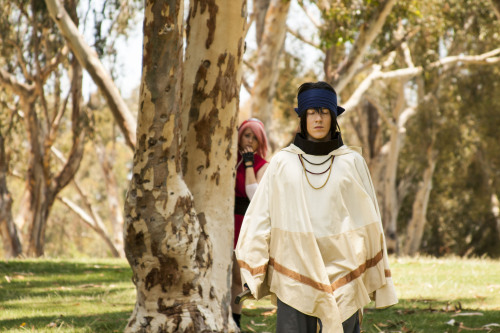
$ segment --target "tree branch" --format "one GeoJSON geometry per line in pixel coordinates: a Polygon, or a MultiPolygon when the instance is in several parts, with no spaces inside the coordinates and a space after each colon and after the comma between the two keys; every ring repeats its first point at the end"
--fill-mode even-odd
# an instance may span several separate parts
{"type": "MultiPolygon", "coordinates": [[[[361,83],[351,96],[347,102],[343,105],[346,110],[345,114],[359,104],[364,93],[371,87],[372,83],[376,80],[405,79],[409,79],[421,74],[424,70],[423,66],[405,68],[386,72],[381,72],[382,66],[378,65],[374,65],[371,74],[366,77],[361,83]]],[[[492,64],[500,62],[500,57],[494,57],[500,53],[500,48],[496,49],[480,55],[473,55],[469,56],[463,55],[446,57],[430,64],[428,68],[433,69],[458,63],[467,64],[492,64]]]]}
{"type": "Polygon", "coordinates": [[[111,77],[98,58],[97,55],[84,40],[73,22],[64,8],[58,0],[45,0],[46,4],[51,16],[61,31],[72,51],[80,63],[88,72],[105,97],[116,121],[123,133],[126,141],[130,148],[134,149],[136,141],[135,133],[136,131],[136,121],[121,96],[111,77]]]}
{"type": "Polygon", "coordinates": [[[31,98],[31,100],[35,98],[34,94],[35,88],[34,84],[27,84],[20,82],[11,74],[6,71],[2,68],[0,68],[0,84],[7,86],[11,89],[17,94],[27,99],[31,98]]]}
{"type": "Polygon", "coordinates": [[[299,33],[300,32],[295,31],[289,27],[287,27],[287,32],[289,33],[299,40],[320,50],[323,51],[320,46],[312,41],[307,39],[299,33]]]}
{"type": "Polygon", "coordinates": [[[335,78],[334,79],[333,85],[339,94],[351,80],[358,68],[370,45],[378,35],[382,29],[387,17],[391,11],[396,1],[394,0],[385,0],[374,13],[370,21],[367,23],[366,28],[362,28],[347,58],[331,77],[335,78]]]}
{"type": "Polygon", "coordinates": [[[319,29],[321,27],[321,23],[317,21],[304,4],[303,1],[304,0],[298,0],[298,3],[300,7],[301,7],[305,14],[314,26],[319,29]]]}

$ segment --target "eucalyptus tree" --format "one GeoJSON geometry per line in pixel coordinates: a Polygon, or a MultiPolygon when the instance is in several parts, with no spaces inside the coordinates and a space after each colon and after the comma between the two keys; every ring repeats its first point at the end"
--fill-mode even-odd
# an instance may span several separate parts
{"type": "Polygon", "coordinates": [[[232,259],[233,212],[237,113],[246,22],[246,0],[190,1],[186,23],[184,19],[184,1],[178,0],[146,1],[144,23],[143,68],[133,173],[125,203],[125,252],[132,269],[137,292],[135,307],[125,332],[235,332],[237,328],[231,318],[229,285],[232,259]],[[182,41],[185,32],[187,45],[182,41]]]}

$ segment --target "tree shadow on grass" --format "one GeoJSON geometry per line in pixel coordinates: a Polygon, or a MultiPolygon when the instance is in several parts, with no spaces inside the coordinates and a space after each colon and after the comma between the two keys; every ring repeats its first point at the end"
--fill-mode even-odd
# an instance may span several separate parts
{"type": "Polygon", "coordinates": [[[127,324],[130,316],[132,312],[126,311],[121,311],[117,312],[109,312],[101,314],[88,315],[50,316],[36,316],[19,319],[14,319],[0,320],[0,331],[3,332],[11,330],[15,330],[22,328],[39,332],[45,331],[50,332],[55,329],[59,332],[122,332],[127,324]]]}
{"type": "Polygon", "coordinates": [[[130,268],[117,265],[96,265],[92,263],[54,262],[46,261],[13,261],[8,263],[0,262],[0,300],[3,302],[21,297],[46,297],[50,296],[65,297],[97,297],[111,293],[115,293],[126,290],[128,285],[133,288],[131,280],[132,273],[130,268]]]}

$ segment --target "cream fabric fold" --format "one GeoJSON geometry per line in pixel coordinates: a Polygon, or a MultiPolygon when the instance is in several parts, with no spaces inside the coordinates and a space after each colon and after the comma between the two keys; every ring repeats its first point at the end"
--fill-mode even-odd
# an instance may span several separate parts
{"type": "MultiPolygon", "coordinates": [[[[241,268],[242,278],[257,299],[272,293],[285,303],[306,314],[322,319],[324,333],[343,332],[341,323],[370,302],[370,295],[374,295],[376,307],[386,307],[398,302],[390,274],[384,235],[374,189],[366,164],[359,151],[343,146],[329,154],[334,156],[331,175],[326,186],[319,190],[313,189],[308,182],[298,156],[302,154],[310,162],[319,164],[329,157],[308,155],[292,144],[275,155],[271,161],[246,213],[236,249],[236,255],[241,268]]],[[[316,187],[324,183],[328,173],[320,175],[308,175],[310,183],[316,187]]],[[[329,166],[328,162],[321,165],[306,164],[307,169],[315,173],[323,172],[329,166]]]]}

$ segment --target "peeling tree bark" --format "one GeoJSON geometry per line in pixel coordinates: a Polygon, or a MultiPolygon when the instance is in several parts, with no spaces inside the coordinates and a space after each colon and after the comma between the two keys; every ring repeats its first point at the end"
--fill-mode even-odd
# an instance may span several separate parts
{"type": "Polygon", "coordinates": [[[183,2],[179,0],[152,1],[146,1],[144,26],[143,70],[141,96],[133,174],[125,204],[125,252],[133,271],[137,294],[135,309],[126,328],[125,332],[212,332],[235,331],[235,326],[229,318],[229,279],[231,258],[232,212],[234,181],[230,175],[235,160],[234,151],[240,70],[246,14],[246,2],[231,0],[191,1],[187,34],[186,64],[182,63],[183,2]]]}
{"type": "Polygon", "coordinates": [[[236,329],[230,311],[230,292],[228,284],[230,280],[232,257],[234,216],[233,209],[237,133],[236,129],[240,87],[246,13],[246,1],[237,0],[208,1],[206,10],[196,1],[191,1],[189,13],[186,56],[184,64],[183,100],[183,124],[187,126],[182,159],[183,171],[186,183],[194,197],[199,219],[204,221],[207,233],[212,245],[211,259],[214,260],[207,273],[207,284],[203,284],[203,290],[211,290],[212,296],[204,295],[204,299],[215,298],[208,303],[219,331],[232,331],[236,329]]]}

